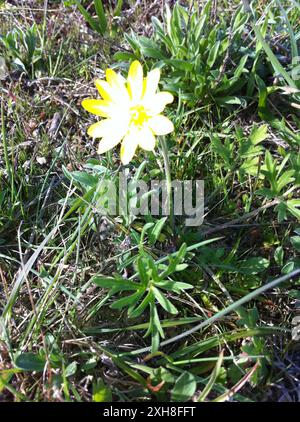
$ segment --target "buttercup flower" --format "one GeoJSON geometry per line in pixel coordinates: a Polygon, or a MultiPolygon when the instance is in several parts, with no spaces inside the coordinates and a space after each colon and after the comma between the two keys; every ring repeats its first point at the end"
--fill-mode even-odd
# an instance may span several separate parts
{"type": "Polygon", "coordinates": [[[130,67],[127,80],[111,69],[106,70],[106,80],[96,80],[95,84],[102,98],[103,99],[87,99],[83,100],[82,105],[86,110],[94,114],[106,118],[88,127],[88,134],[94,138],[101,138],[98,149],[98,153],[101,154],[113,148],[121,142],[121,160],[124,165],[129,164],[135,153],[138,146],[147,151],[152,151],[155,147],[156,140],[155,135],[165,135],[172,132],[174,129],[173,123],[166,117],[161,114],[166,106],[173,101],[173,96],[167,92],[156,92],[158,87],[161,72],[157,69],[150,71],[144,79],[142,66],[138,61],[134,61],[130,67]]]}

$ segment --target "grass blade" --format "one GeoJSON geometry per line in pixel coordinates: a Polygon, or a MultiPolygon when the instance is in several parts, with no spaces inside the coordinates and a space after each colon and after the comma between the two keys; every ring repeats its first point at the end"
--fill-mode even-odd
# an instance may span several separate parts
{"type": "Polygon", "coordinates": [[[214,369],[208,382],[200,395],[198,399],[198,402],[202,402],[205,401],[206,398],[212,389],[215,383],[220,371],[222,365],[223,359],[224,351],[222,350],[219,356],[218,360],[214,369]]]}
{"type": "Polygon", "coordinates": [[[107,29],[107,21],[104,10],[102,0],[94,0],[94,4],[95,8],[99,21],[99,26],[100,32],[103,36],[104,35],[107,29]]]}
{"type": "Polygon", "coordinates": [[[257,38],[262,45],[262,46],[270,61],[275,71],[283,77],[288,85],[292,87],[297,88],[296,84],[285,70],[276,57],[262,35],[259,28],[254,24],[253,23],[253,28],[257,38]]]}

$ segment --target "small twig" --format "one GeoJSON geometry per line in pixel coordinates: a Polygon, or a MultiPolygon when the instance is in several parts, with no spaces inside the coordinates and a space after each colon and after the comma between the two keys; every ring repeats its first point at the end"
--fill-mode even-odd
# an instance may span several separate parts
{"type": "Polygon", "coordinates": [[[213,402],[217,402],[224,401],[229,399],[237,393],[250,379],[254,373],[259,367],[259,362],[257,362],[245,376],[227,392],[215,399],[213,402]]]}

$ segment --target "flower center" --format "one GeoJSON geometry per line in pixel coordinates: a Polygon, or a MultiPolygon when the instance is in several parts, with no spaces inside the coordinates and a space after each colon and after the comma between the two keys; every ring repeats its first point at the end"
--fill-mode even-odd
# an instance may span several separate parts
{"type": "Polygon", "coordinates": [[[130,123],[136,126],[141,127],[142,127],[149,117],[143,105],[138,105],[136,106],[135,106],[130,109],[131,117],[131,121],[130,123]]]}

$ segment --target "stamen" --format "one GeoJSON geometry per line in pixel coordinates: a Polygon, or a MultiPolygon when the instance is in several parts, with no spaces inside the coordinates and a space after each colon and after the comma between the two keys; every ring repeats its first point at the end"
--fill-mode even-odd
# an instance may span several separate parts
{"type": "Polygon", "coordinates": [[[140,127],[144,125],[144,124],[148,119],[149,117],[144,107],[145,106],[139,105],[138,106],[132,107],[130,111],[131,111],[131,123],[135,125],[140,127]]]}

